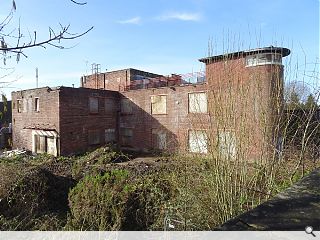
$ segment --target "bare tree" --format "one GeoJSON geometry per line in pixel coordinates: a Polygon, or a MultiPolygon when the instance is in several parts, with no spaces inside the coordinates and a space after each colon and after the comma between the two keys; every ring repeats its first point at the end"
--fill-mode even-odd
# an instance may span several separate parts
{"type": "MultiPolygon", "coordinates": [[[[7,59],[15,59],[17,63],[20,61],[20,57],[23,56],[27,58],[27,54],[23,51],[30,48],[39,47],[45,48],[49,46],[54,47],[60,49],[64,49],[66,48],[63,44],[64,41],[77,39],[86,34],[94,28],[92,27],[80,33],[74,33],[70,32],[70,24],[66,25],[60,24],[58,29],[53,29],[52,27],[48,27],[48,35],[45,39],[39,40],[38,35],[35,29],[31,35],[30,31],[26,36],[20,24],[20,19],[17,27],[12,27],[12,20],[14,16],[17,6],[14,0],[12,0],[12,4],[11,9],[7,15],[4,19],[0,19],[0,58],[3,64],[0,64],[0,78],[1,80],[12,74],[14,71],[14,67],[6,67],[7,59]]],[[[6,104],[6,98],[1,90],[4,88],[8,88],[12,81],[0,81],[0,93],[2,96],[2,101],[6,104]]],[[[81,2],[73,0],[69,0],[72,4],[81,5],[87,4],[87,2],[81,2]]],[[[2,113],[0,110],[0,117],[2,113]]]]}
{"type": "MultiPolygon", "coordinates": [[[[70,25],[59,24],[59,29],[54,29],[48,26],[48,35],[46,39],[40,40],[38,39],[38,35],[36,30],[33,31],[33,33],[28,32],[28,35],[25,35],[20,26],[20,20],[17,27],[10,29],[11,21],[13,18],[17,7],[15,1],[13,0],[11,9],[7,16],[0,23],[0,54],[4,66],[8,58],[15,58],[16,61],[19,62],[21,56],[28,57],[24,52],[25,49],[37,47],[41,47],[45,48],[48,46],[50,46],[61,49],[63,49],[66,47],[61,43],[67,40],[73,40],[78,38],[86,34],[94,28],[92,27],[80,33],[74,33],[70,32],[70,25]]],[[[81,5],[85,5],[87,2],[81,2],[70,0],[71,4],[81,5]]]]}

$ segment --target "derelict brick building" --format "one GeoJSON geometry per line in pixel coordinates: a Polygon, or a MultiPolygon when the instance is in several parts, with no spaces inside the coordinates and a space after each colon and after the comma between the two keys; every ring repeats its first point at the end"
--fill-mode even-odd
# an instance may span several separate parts
{"type": "Polygon", "coordinates": [[[198,78],[196,82],[190,84],[178,75],[167,77],[134,69],[128,69],[104,73],[96,73],[81,78],[81,88],[44,88],[12,92],[13,110],[13,141],[14,147],[30,149],[34,152],[46,152],[56,155],[68,155],[82,152],[110,142],[116,143],[122,147],[142,151],[183,151],[203,153],[215,152],[226,157],[234,157],[240,152],[254,158],[259,157],[266,147],[275,146],[279,137],[276,126],[283,99],[283,71],[282,58],[290,54],[287,48],[268,47],[259,49],[244,51],[200,59],[206,66],[206,75],[198,78]]]}

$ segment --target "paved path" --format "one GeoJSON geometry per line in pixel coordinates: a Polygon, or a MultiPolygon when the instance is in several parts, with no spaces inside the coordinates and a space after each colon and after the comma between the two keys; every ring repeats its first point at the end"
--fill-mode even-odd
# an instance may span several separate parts
{"type": "Polygon", "coordinates": [[[241,215],[233,219],[228,221],[218,228],[218,230],[280,230],[284,231],[295,230],[304,230],[306,226],[312,226],[314,230],[320,231],[320,169],[317,169],[283,192],[277,195],[272,199],[241,215]]]}

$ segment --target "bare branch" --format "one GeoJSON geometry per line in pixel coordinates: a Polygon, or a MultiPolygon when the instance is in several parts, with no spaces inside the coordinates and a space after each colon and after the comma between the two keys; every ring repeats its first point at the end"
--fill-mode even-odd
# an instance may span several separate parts
{"type": "MultiPolygon", "coordinates": [[[[13,47],[0,47],[0,51],[5,51],[10,52],[16,50],[21,50],[25,49],[39,46],[48,44],[55,41],[68,40],[72,40],[80,37],[86,34],[94,28],[92,27],[89,28],[89,29],[84,32],[80,34],[76,34],[69,37],[65,36],[67,35],[71,35],[71,34],[67,32],[68,28],[64,28],[58,35],[54,35],[54,36],[44,41],[38,42],[32,43],[34,44],[29,44],[21,46],[13,47]]],[[[52,31],[51,29],[51,33],[55,33],[52,31]]],[[[57,46],[58,48],[58,45],[57,46]]]]}
{"type": "Polygon", "coordinates": [[[78,2],[73,0],[69,0],[72,2],[78,5],[84,5],[88,3],[86,2],[78,2]]]}
{"type": "MultiPolygon", "coordinates": [[[[9,72],[1,76],[0,75],[0,79],[1,79],[5,78],[12,74],[15,70],[16,69],[10,68],[5,68],[4,70],[10,71],[9,72]]],[[[9,82],[0,82],[0,85],[8,83],[9,82]]],[[[1,69],[3,69],[2,67],[1,69]]]]}
{"type": "Polygon", "coordinates": [[[12,5],[13,10],[16,11],[16,4],[14,0],[13,0],[12,5]]]}
{"type": "MultiPolygon", "coordinates": [[[[17,62],[20,60],[21,55],[27,57],[23,52],[26,48],[41,47],[46,48],[46,46],[51,46],[60,49],[65,49],[67,48],[61,44],[65,40],[71,40],[76,39],[86,34],[94,28],[92,27],[81,33],[73,33],[69,32],[70,25],[64,25],[59,22],[60,30],[55,30],[49,26],[49,35],[47,39],[43,40],[38,40],[39,38],[37,31],[33,30],[33,34],[28,31],[29,40],[23,40],[24,36],[21,27],[20,22],[20,18],[17,28],[11,31],[4,31],[4,29],[10,22],[16,9],[16,4],[14,0],[12,2],[12,8],[10,12],[6,18],[0,23],[0,56],[2,56],[3,65],[6,65],[6,60],[15,57],[17,62]],[[15,43],[8,41],[9,38],[14,39],[15,43]]],[[[74,4],[83,5],[87,4],[87,2],[79,2],[71,0],[74,4]]]]}

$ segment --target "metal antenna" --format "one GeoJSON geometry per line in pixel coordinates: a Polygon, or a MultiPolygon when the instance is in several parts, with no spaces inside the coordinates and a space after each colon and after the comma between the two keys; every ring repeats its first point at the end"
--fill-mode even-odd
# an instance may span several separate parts
{"type": "Polygon", "coordinates": [[[94,75],[95,81],[95,87],[97,90],[99,85],[98,78],[99,73],[100,75],[101,66],[102,65],[94,63],[90,66],[92,66],[92,75],[94,75]]]}
{"type": "Polygon", "coordinates": [[[38,88],[38,68],[36,66],[36,88],[38,88]]]}

